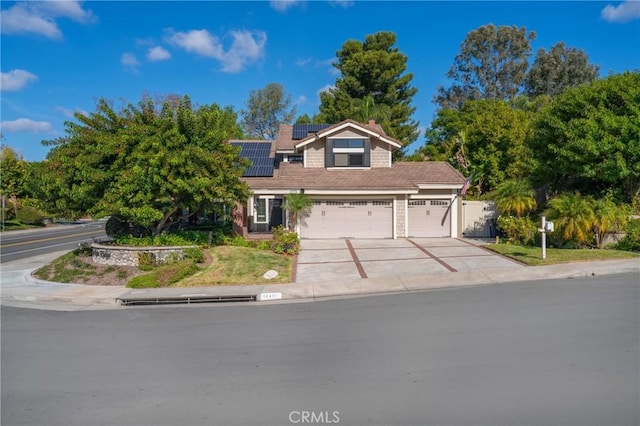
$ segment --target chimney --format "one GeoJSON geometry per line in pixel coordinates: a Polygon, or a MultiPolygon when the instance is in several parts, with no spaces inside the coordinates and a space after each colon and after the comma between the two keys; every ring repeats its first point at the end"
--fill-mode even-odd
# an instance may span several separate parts
{"type": "Polygon", "coordinates": [[[370,119],[368,122],[369,127],[370,126],[374,126],[376,125],[376,121],[374,119],[370,119]]]}

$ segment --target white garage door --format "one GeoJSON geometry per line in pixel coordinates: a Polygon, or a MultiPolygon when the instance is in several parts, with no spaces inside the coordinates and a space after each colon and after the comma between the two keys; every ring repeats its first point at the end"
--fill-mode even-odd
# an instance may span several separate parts
{"type": "Polygon", "coordinates": [[[302,220],[301,238],[392,238],[393,214],[392,201],[386,200],[316,200],[310,214],[302,220]]]}
{"type": "Polygon", "coordinates": [[[408,203],[408,237],[451,237],[451,227],[450,222],[451,218],[450,205],[450,200],[410,200],[408,203]]]}

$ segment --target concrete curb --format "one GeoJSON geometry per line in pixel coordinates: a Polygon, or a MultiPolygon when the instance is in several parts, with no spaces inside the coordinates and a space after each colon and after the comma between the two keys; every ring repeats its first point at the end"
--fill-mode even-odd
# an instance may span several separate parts
{"type": "Polygon", "coordinates": [[[442,274],[401,276],[347,280],[339,282],[328,281],[294,284],[283,284],[195,287],[151,289],[128,289],[124,287],[102,287],[79,284],[65,284],[39,280],[31,276],[32,269],[23,269],[10,272],[2,286],[1,302],[8,305],[27,303],[86,308],[117,307],[133,299],[148,304],[154,300],[169,303],[194,303],[201,300],[243,298],[268,303],[275,300],[288,301],[318,300],[328,298],[392,294],[439,289],[467,287],[490,284],[550,279],[565,279],[623,273],[638,273],[640,278],[640,259],[625,259],[582,263],[560,264],[512,269],[490,269],[442,274]]]}

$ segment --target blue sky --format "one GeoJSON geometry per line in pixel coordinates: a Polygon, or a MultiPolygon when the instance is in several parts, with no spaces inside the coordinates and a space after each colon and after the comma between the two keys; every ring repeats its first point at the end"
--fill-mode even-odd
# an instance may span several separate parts
{"type": "MultiPolygon", "coordinates": [[[[498,2],[426,1],[397,2],[375,1],[288,1],[284,2],[162,1],[124,1],[2,2],[1,33],[1,129],[5,143],[18,151],[28,161],[43,161],[48,150],[40,141],[64,136],[64,121],[72,119],[73,112],[94,112],[97,98],[103,97],[116,102],[137,102],[144,95],[188,94],[195,103],[231,106],[237,111],[243,108],[251,90],[261,89],[271,82],[281,83],[297,105],[298,114],[318,112],[318,93],[335,83],[337,74],[331,63],[344,42],[350,39],[364,40],[365,36],[380,31],[391,31],[397,34],[397,48],[408,56],[407,71],[414,75],[413,86],[419,89],[414,99],[415,117],[422,129],[429,126],[436,111],[432,99],[439,85],[448,85],[445,75],[468,32],[484,24],[524,26],[538,35],[532,43],[534,55],[539,48],[548,49],[557,42],[585,50],[592,63],[601,66],[601,76],[640,68],[640,0],[603,2],[503,1],[498,2]]],[[[421,136],[408,152],[425,143],[421,136]]]]}

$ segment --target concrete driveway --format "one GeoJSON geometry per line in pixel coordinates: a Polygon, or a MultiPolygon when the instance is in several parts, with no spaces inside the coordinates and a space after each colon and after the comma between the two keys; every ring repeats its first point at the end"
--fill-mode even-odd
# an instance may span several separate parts
{"type": "Polygon", "coordinates": [[[393,240],[379,239],[301,240],[302,249],[298,256],[296,283],[354,280],[361,278],[380,278],[396,276],[442,274],[449,274],[461,271],[470,271],[484,269],[517,269],[525,266],[481,247],[484,242],[476,240],[441,238],[410,238],[393,240]]]}

